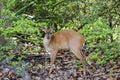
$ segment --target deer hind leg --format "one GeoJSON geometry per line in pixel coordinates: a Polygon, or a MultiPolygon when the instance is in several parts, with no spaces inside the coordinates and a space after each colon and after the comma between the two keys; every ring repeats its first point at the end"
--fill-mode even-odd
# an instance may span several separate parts
{"type": "Polygon", "coordinates": [[[57,50],[53,50],[55,51],[51,51],[50,58],[50,62],[51,60],[50,64],[50,68],[49,73],[51,73],[54,67],[54,63],[56,58],[57,52],[57,50]]]}
{"type": "Polygon", "coordinates": [[[83,52],[78,49],[75,49],[75,48],[71,50],[76,56],[77,58],[81,60],[83,67],[83,75],[85,76],[87,72],[87,66],[90,64],[87,63],[85,55],[82,53],[83,52]]]}

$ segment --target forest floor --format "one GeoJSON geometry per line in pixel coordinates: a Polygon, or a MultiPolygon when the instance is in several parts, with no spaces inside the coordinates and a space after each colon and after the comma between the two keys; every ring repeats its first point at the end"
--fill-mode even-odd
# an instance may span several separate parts
{"type": "MultiPolygon", "coordinates": [[[[52,73],[49,74],[50,65],[50,59],[49,54],[47,54],[44,52],[40,52],[37,54],[33,54],[31,53],[24,56],[21,61],[18,61],[20,63],[16,66],[13,66],[9,65],[9,61],[10,62],[8,58],[4,59],[5,60],[0,61],[0,80],[120,80],[120,59],[116,59],[117,64],[113,65],[112,65],[108,63],[104,65],[100,66],[95,63],[91,64],[94,68],[89,69],[90,73],[83,77],[83,70],[80,66],[80,64],[77,64],[77,61],[80,61],[76,59],[74,55],[67,51],[61,51],[63,52],[59,52],[55,62],[55,65],[52,73]]],[[[11,61],[17,61],[18,56],[19,58],[19,54],[15,56],[14,57],[11,61]]]]}

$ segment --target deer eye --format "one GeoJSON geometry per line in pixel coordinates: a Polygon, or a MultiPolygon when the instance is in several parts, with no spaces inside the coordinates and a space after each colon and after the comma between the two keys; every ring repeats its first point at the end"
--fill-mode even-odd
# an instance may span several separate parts
{"type": "Polygon", "coordinates": [[[52,33],[53,32],[48,32],[46,33],[51,35],[52,33]]]}

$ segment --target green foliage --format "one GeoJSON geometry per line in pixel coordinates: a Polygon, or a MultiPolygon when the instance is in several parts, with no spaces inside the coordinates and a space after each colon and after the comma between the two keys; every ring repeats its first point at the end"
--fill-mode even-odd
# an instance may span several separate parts
{"type": "Polygon", "coordinates": [[[6,54],[5,56],[3,52],[0,52],[0,61],[4,60],[5,58],[6,60],[6,54]]]}
{"type": "Polygon", "coordinates": [[[1,46],[0,49],[0,61],[5,60],[3,59],[7,59],[9,63],[7,64],[17,67],[15,66],[19,66],[18,65],[22,59],[23,57],[23,55],[19,55],[19,56],[20,57],[16,58],[16,62],[14,59],[16,54],[13,53],[13,50],[18,50],[18,52],[20,48],[18,47],[20,46],[17,46],[12,43],[10,44],[6,44],[5,46],[1,46]]]}
{"type": "Polygon", "coordinates": [[[97,60],[95,61],[99,64],[104,64],[108,61],[110,61],[115,58],[117,58],[120,51],[119,49],[120,47],[117,37],[118,37],[120,36],[114,34],[118,34],[119,29],[118,31],[117,29],[117,33],[114,29],[116,28],[110,29],[109,27],[106,23],[104,20],[104,23],[101,19],[99,20],[98,20],[92,24],[89,24],[84,27],[80,32],[83,33],[86,39],[86,41],[89,47],[89,48],[92,52],[90,56],[89,55],[89,60],[97,60]],[[112,37],[116,37],[115,38],[113,42],[111,42],[110,37],[111,33],[112,35],[116,35],[112,37]]]}
{"type": "Polygon", "coordinates": [[[12,8],[14,6],[15,0],[10,1],[12,0],[4,0],[3,3],[5,8],[8,9],[12,8]]]}
{"type": "MultiPolygon", "coordinates": [[[[39,29],[40,26],[47,26],[47,27],[51,24],[55,23],[56,24],[58,29],[55,30],[55,32],[59,29],[72,29],[79,30],[80,28],[80,32],[85,36],[86,42],[89,47],[89,49],[91,53],[88,60],[95,60],[99,64],[105,64],[108,60],[111,64],[115,64],[114,62],[114,58],[120,58],[120,57],[118,57],[120,45],[118,45],[120,42],[120,24],[119,7],[118,9],[119,1],[117,0],[113,1],[105,0],[107,1],[99,0],[33,0],[11,0],[13,1],[7,0],[1,0],[0,7],[1,11],[0,12],[0,35],[7,37],[8,43],[12,43],[12,46],[11,44],[4,46],[0,46],[0,60],[6,59],[7,57],[12,60],[14,56],[11,50],[13,50],[19,47],[20,45],[16,42],[23,42],[21,41],[33,43],[38,46],[38,44],[41,44],[42,40],[42,36],[43,34],[39,29]]],[[[15,66],[21,61],[23,56],[19,56],[21,57],[18,57],[18,63],[16,62],[10,62],[10,64],[15,66]]],[[[25,49],[21,48],[24,50],[23,53],[25,55],[29,53],[29,49],[25,49]]],[[[39,51],[39,49],[35,48],[34,47],[33,51],[39,51]]],[[[78,64],[79,66],[79,61],[78,64]]]]}
{"type": "Polygon", "coordinates": [[[94,45],[94,44],[96,44],[97,42],[100,42],[101,43],[102,42],[103,43],[103,41],[105,41],[106,42],[106,40],[108,41],[109,40],[109,35],[112,34],[114,32],[111,30],[108,25],[106,25],[106,23],[102,22],[102,20],[98,20],[92,24],[89,24],[84,27],[83,30],[81,30],[81,33],[83,33],[87,37],[87,40],[86,40],[88,44],[89,42],[93,42],[92,44],[94,45]],[[105,39],[107,39],[105,40],[105,39]],[[102,40],[104,40],[102,41],[102,40]],[[93,44],[93,43],[95,43],[93,44]]]}
{"type": "Polygon", "coordinates": [[[25,69],[20,67],[17,67],[16,69],[17,75],[22,75],[22,74],[25,69]]]}
{"type": "Polygon", "coordinates": [[[15,67],[16,66],[20,63],[17,61],[10,61],[10,63],[9,64],[15,67]]]}
{"type": "Polygon", "coordinates": [[[75,66],[79,69],[83,68],[82,67],[82,65],[81,61],[77,61],[76,64],[78,66],[75,66]]]}
{"type": "Polygon", "coordinates": [[[27,65],[29,65],[24,62],[23,61],[21,65],[23,65],[21,67],[17,67],[16,70],[17,75],[21,76],[25,70],[27,65]]]}
{"type": "Polygon", "coordinates": [[[0,28],[0,31],[2,31],[2,35],[9,37],[13,36],[14,38],[14,36],[18,38],[20,40],[26,40],[27,41],[39,43],[40,41],[38,39],[41,35],[39,27],[40,25],[35,22],[36,21],[30,20],[26,18],[21,17],[21,18],[16,21],[13,21],[12,26],[4,29],[5,28],[0,28]]]}
{"type": "Polygon", "coordinates": [[[25,18],[22,18],[18,20],[13,22],[12,27],[7,27],[9,28],[5,29],[4,34],[6,36],[10,36],[16,33],[26,34],[30,34],[30,35],[34,33],[39,34],[39,29],[35,27],[37,26],[35,22],[31,20],[29,20],[25,18]]]}

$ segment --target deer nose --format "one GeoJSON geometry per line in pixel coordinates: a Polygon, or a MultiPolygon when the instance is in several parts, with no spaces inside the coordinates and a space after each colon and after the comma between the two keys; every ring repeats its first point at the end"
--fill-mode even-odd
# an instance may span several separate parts
{"type": "Polygon", "coordinates": [[[47,39],[50,39],[50,34],[48,34],[47,37],[47,39]]]}

